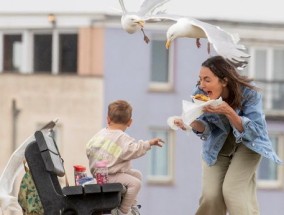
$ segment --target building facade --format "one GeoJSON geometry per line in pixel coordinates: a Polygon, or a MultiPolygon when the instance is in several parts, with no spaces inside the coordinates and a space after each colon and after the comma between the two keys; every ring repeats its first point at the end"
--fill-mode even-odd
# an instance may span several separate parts
{"type": "MultiPolygon", "coordinates": [[[[181,114],[183,100],[190,100],[191,92],[197,81],[201,63],[210,56],[207,52],[207,40],[202,40],[202,47],[198,50],[194,40],[181,38],[176,40],[169,50],[165,49],[165,32],[171,23],[148,24],[145,31],[151,41],[146,45],[141,32],[132,35],[125,33],[120,26],[120,17],[103,14],[59,14],[7,14],[0,16],[0,115],[3,121],[0,125],[1,150],[0,171],[2,171],[9,157],[16,147],[44,123],[55,118],[60,118],[56,138],[64,159],[68,177],[73,178],[73,164],[88,165],[85,153],[85,145],[92,135],[105,125],[106,111],[108,103],[117,99],[126,99],[133,105],[133,124],[126,132],[138,139],[148,139],[158,135],[167,142],[162,149],[151,150],[147,155],[134,161],[132,165],[143,173],[143,186],[138,200],[142,205],[142,214],[194,214],[197,207],[201,189],[201,140],[191,133],[175,132],[167,127],[167,117],[181,114]]],[[[234,33],[239,33],[242,43],[246,45],[251,56],[249,67],[243,73],[253,77],[263,90],[264,105],[270,136],[279,156],[284,160],[284,114],[283,110],[284,54],[284,24],[243,23],[212,20],[204,20],[234,33]]],[[[262,215],[278,215],[284,208],[282,201],[284,197],[283,166],[277,166],[264,159],[258,171],[258,196],[262,215]]]]}

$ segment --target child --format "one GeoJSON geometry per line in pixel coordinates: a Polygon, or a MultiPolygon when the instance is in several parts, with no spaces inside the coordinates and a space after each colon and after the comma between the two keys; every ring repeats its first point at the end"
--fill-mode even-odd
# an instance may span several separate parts
{"type": "Polygon", "coordinates": [[[95,165],[96,162],[102,160],[106,160],[108,164],[108,170],[109,174],[108,178],[110,183],[114,183],[117,182],[122,184],[127,187],[127,191],[123,199],[119,208],[112,211],[112,215],[139,215],[139,213],[136,204],[136,198],[141,187],[141,180],[142,176],[139,170],[132,169],[130,161],[146,154],[147,151],[151,149],[151,146],[162,146],[163,141],[159,138],[155,138],[148,141],[136,140],[125,133],[125,130],[132,124],[132,108],[130,104],[123,100],[118,100],[109,104],[108,108],[107,127],[98,132],[89,142],[86,150],[90,169],[93,177],[96,170],[95,165]]]}

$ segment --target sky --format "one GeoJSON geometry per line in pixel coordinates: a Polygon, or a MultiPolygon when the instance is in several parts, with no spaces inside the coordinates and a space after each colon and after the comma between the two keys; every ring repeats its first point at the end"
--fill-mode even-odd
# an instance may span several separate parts
{"type": "MultiPolygon", "coordinates": [[[[196,18],[221,19],[221,20],[240,21],[278,23],[284,23],[284,15],[283,8],[281,4],[281,0],[270,0],[268,1],[252,0],[179,0],[171,0],[162,7],[167,10],[168,13],[189,16],[196,18]]],[[[95,13],[120,14],[116,9],[120,9],[119,0],[0,0],[0,14],[12,12],[19,13],[27,12],[32,13],[61,13],[74,12],[78,13],[82,12],[91,13],[95,13]]],[[[127,9],[134,12],[138,10],[142,0],[124,0],[127,9]]]]}

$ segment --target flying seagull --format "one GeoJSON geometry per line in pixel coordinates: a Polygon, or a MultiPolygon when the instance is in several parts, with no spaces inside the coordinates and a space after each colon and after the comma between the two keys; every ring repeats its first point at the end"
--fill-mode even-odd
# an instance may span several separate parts
{"type": "Polygon", "coordinates": [[[172,41],[177,38],[183,37],[192,38],[196,38],[196,42],[198,49],[200,46],[199,38],[208,38],[208,45],[207,49],[210,54],[210,46],[212,45],[216,52],[218,54],[222,56],[231,64],[236,68],[240,70],[244,69],[247,66],[250,55],[244,52],[245,46],[238,43],[240,38],[236,35],[231,34],[225,31],[219,27],[190,17],[184,17],[173,15],[165,14],[160,15],[156,15],[155,18],[163,20],[171,20],[177,22],[170,26],[167,31],[167,37],[166,48],[169,48],[172,41]]]}
{"type": "Polygon", "coordinates": [[[208,38],[208,44],[207,49],[210,54],[211,44],[216,52],[218,54],[222,56],[231,64],[236,68],[240,70],[244,69],[247,66],[250,55],[243,51],[246,49],[244,45],[239,44],[239,38],[237,35],[233,35],[225,31],[219,27],[193,18],[168,14],[164,13],[164,11],[154,11],[170,0],[144,0],[138,12],[128,12],[125,7],[123,0],[119,0],[123,13],[121,19],[122,28],[127,32],[131,34],[135,33],[139,28],[143,33],[145,42],[148,43],[149,39],[145,34],[143,29],[146,22],[158,22],[170,20],[177,22],[167,29],[167,40],[166,47],[169,48],[172,41],[177,38],[183,37],[192,38],[196,38],[196,44],[199,49],[200,45],[200,38],[208,38]]]}
{"type": "Polygon", "coordinates": [[[156,17],[150,18],[154,15],[158,15],[156,14],[162,13],[162,11],[156,11],[156,10],[170,0],[144,0],[141,5],[138,11],[136,12],[129,12],[127,11],[123,0],[119,0],[119,1],[122,11],[121,23],[122,27],[127,33],[132,34],[138,31],[139,30],[141,30],[144,36],[144,40],[147,44],[150,40],[145,34],[144,29],[145,22],[156,22],[161,20],[156,20],[156,17]]]}

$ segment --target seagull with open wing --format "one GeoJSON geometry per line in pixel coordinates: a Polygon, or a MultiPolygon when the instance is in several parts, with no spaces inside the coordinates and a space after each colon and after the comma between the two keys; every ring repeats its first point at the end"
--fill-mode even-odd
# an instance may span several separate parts
{"type": "Polygon", "coordinates": [[[229,33],[219,27],[190,17],[173,15],[164,13],[164,11],[155,11],[170,0],[144,0],[142,3],[138,12],[128,12],[125,7],[123,0],[119,0],[122,10],[121,24],[123,29],[130,34],[134,33],[140,29],[143,33],[145,42],[148,43],[149,39],[145,34],[143,29],[146,22],[159,22],[169,20],[176,22],[167,29],[167,40],[166,47],[169,48],[172,41],[179,37],[195,38],[198,49],[201,45],[200,38],[207,38],[208,42],[207,50],[210,54],[212,45],[217,54],[222,56],[231,64],[236,68],[240,70],[244,69],[247,65],[250,57],[250,55],[244,52],[245,46],[239,43],[239,37],[229,33]]]}
{"type": "Polygon", "coordinates": [[[169,48],[172,41],[177,38],[183,37],[192,38],[196,38],[197,47],[200,47],[200,38],[208,38],[208,53],[210,53],[211,44],[215,50],[217,54],[222,56],[231,64],[236,68],[240,70],[244,69],[247,66],[250,55],[243,51],[246,49],[244,45],[239,44],[239,36],[231,34],[217,26],[189,17],[185,17],[165,14],[154,16],[163,20],[172,20],[177,22],[170,26],[167,31],[167,37],[166,48],[169,48]]]}
{"type": "Polygon", "coordinates": [[[126,8],[123,0],[119,0],[119,1],[122,11],[121,23],[122,27],[127,33],[132,34],[138,31],[139,30],[141,30],[144,36],[144,40],[147,44],[150,40],[145,34],[144,29],[145,22],[156,22],[161,21],[160,19],[156,20],[154,16],[164,12],[165,11],[159,11],[158,8],[159,8],[167,2],[170,0],[144,0],[141,5],[138,11],[136,12],[129,12],[126,8]]]}

